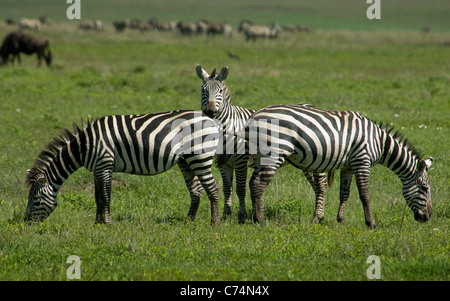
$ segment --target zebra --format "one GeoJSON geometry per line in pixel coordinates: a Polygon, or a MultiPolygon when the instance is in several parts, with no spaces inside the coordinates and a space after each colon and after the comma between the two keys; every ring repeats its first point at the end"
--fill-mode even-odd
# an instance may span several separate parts
{"type": "Polygon", "coordinates": [[[264,217],[262,195],[279,167],[286,161],[299,168],[313,172],[341,171],[340,185],[340,204],[337,218],[338,222],[343,222],[345,205],[350,193],[350,186],[353,176],[355,176],[360,198],[363,206],[366,225],[372,228],[377,227],[371,212],[369,201],[369,176],[371,167],[378,164],[388,167],[400,178],[403,186],[402,193],[413,213],[416,221],[425,222],[429,220],[432,212],[428,174],[433,158],[422,159],[422,155],[413,147],[403,135],[391,128],[373,122],[355,111],[338,111],[322,109],[308,104],[292,105],[280,104],[266,107],[254,113],[245,127],[245,137],[248,149],[255,161],[255,170],[249,182],[251,198],[254,205],[253,213],[254,219],[264,225],[264,217]]]}
{"type": "Polygon", "coordinates": [[[246,41],[252,40],[255,41],[257,37],[275,39],[278,37],[279,32],[281,32],[281,28],[279,26],[276,22],[268,25],[255,25],[251,22],[247,20],[242,20],[239,26],[238,32],[243,32],[246,38],[246,41]]]}
{"type": "Polygon", "coordinates": [[[57,194],[64,181],[81,166],[94,173],[96,210],[96,223],[111,224],[110,208],[112,173],[117,172],[141,175],[155,175],[166,171],[177,164],[181,171],[191,197],[191,203],[188,216],[194,220],[203,191],[206,190],[211,203],[211,223],[219,223],[218,202],[218,187],[211,172],[211,168],[218,143],[219,130],[214,121],[198,111],[188,110],[176,110],[151,114],[106,116],[89,121],[87,125],[82,122],[81,128],[74,122],[72,131],[65,129],[48,143],[46,148],[38,155],[33,166],[27,173],[26,182],[30,187],[27,206],[24,219],[31,221],[42,221],[53,212],[57,204],[57,194]]]}
{"type": "MultiPolygon", "coordinates": [[[[229,71],[228,67],[223,67],[218,75],[215,68],[209,75],[198,63],[196,67],[196,72],[198,76],[203,82],[201,90],[201,109],[203,113],[212,118],[214,118],[221,128],[223,144],[227,158],[218,163],[223,183],[224,204],[223,219],[231,215],[231,198],[233,187],[233,170],[236,177],[236,190],[239,200],[239,223],[244,223],[246,218],[245,201],[247,174],[247,165],[248,159],[244,151],[240,152],[234,152],[234,144],[232,144],[239,131],[243,130],[246,122],[255,111],[254,110],[232,105],[231,93],[224,82],[228,75],[229,71]],[[233,145],[231,151],[229,145],[233,145]]],[[[220,158],[217,154],[215,158],[220,158]]]]}
{"type": "MultiPolygon", "coordinates": [[[[239,201],[239,212],[238,217],[239,223],[244,223],[246,218],[245,199],[248,164],[250,158],[245,152],[245,146],[237,150],[236,145],[243,145],[244,141],[243,130],[246,123],[255,110],[245,108],[233,105],[230,92],[224,81],[228,77],[229,69],[226,65],[216,76],[216,68],[209,75],[198,63],[196,69],[197,76],[203,81],[201,92],[201,109],[203,113],[216,120],[221,127],[223,135],[223,147],[222,154],[216,153],[216,160],[219,167],[223,183],[224,204],[223,219],[231,215],[231,199],[233,184],[233,171],[235,172],[236,178],[236,190],[239,201]]],[[[323,208],[319,205],[323,203],[327,179],[326,174],[322,173],[303,172],[316,193],[316,203],[319,204],[315,211],[313,222],[318,224],[323,218],[323,208]]]]}

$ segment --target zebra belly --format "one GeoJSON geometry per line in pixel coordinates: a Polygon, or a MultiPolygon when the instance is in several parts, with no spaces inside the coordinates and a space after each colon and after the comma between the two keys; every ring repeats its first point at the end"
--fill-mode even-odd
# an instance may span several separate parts
{"type": "Polygon", "coordinates": [[[317,158],[315,159],[308,155],[304,156],[303,154],[293,154],[288,156],[286,160],[291,164],[300,169],[313,172],[326,172],[343,168],[343,167],[347,166],[348,161],[345,159],[341,160],[338,162],[326,158],[317,158]]]}
{"type": "Polygon", "coordinates": [[[145,154],[141,151],[132,156],[121,156],[117,153],[115,154],[114,167],[114,172],[120,172],[139,175],[156,175],[164,172],[171,168],[179,162],[179,156],[171,153],[167,156],[162,157],[158,156],[153,156],[152,152],[146,153],[147,157],[144,157],[145,154]],[[143,158],[147,158],[144,161],[143,158]]]}

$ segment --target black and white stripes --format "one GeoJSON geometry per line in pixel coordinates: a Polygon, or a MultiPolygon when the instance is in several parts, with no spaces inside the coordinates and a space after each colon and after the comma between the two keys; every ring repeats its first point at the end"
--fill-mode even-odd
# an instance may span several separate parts
{"type": "MultiPolygon", "coordinates": [[[[227,67],[223,67],[217,76],[215,68],[210,75],[198,64],[196,70],[198,77],[203,80],[201,99],[201,108],[203,112],[209,116],[214,118],[222,129],[223,135],[223,140],[216,155],[223,181],[224,197],[224,217],[231,215],[231,200],[233,176],[233,169],[236,174],[236,189],[239,200],[239,222],[243,223],[246,216],[245,201],[245,197],[247,173],[247,162],[249,157],[245,150],[244,127],[252,115],[256,111],[233,105],[232,106],[231,94],[224,81],[228,76],[229,71],[227,67]]],[[[323,207],[327,178],[325,173],[313,173],[308,171],[304,171],[305,176],[315,191],[316,197],[316,210],[313,218],[313,222],[318,223],[323,219],[323,207]]]]}
{"type": "Polygon", "coordinates": [[[223,160],[219,166],[223,182],[224,204],[224,209],[223,214],[224,218],[231,215],[231,199],[233,183],[233,171],[235,171],[236,179],[236,190],[239,200],[239,222],[243,223],[246,218],[245,200],[247,173],[247,165],[248,157],[245,153],[245,148],[235,149],[235,145],[239,145],[244,146],[244,136],[239,137],[238,133],[243,132],[244,126],[247,121],[253,113],[254,110],[232,105],[231,94],[224,82],[228,75],[228,67],[223,67],[217,76],[215,69],[209,74],[197,64],[196,71],[197,75],[203,82],[201,93],[201,108],[204,113],[215,119],[221,129],[222,135],[222,142],[219,146],[216,157],[225,154],[227,159],[223,160]]]}
{"type": "Polygon", "coordinates": [[[377,163],[387,166],[397,174],[403,183],[403,194],[409,206],[413,211],[417,221],[428,221],[432,211],[427,173],[433,158],[423,160],[417,152],[402,136],[372,122],[358,113],[349,111],[331,111],[305,104],[303,105],[272,105],[255,112],[246,126],[246,140],[249,145],[249,151],[255,159],[255,170],[250,181],[250,188],[254,210],[254,219],[264,223],[262,195],[279,167],[286,161],[301,169],[317,173],[341,169],[341,203],[338,215],[338,221],[343,221],[345,203],[348,197],[351,180],[355,176],[365,214],[366,224],[372,228],[376,227],[369,205],[369,180],[370,168],[377,163]]]}
{"type": "Polygon", "coordinates": [[[209,74],[197,64],[196,73],[203,80],[201,102],[202,111],[180,110],[153,114],[104,116],[80,127],[74,124],[74,132],[64,129],[38,156],[27,175],[27,182],[30,188],[25,218],[38,221],[44,220],[55,208],[57,194],[64,181],[81,166],[94,173],[97,210],[96,221],[100,223],[111,223],[109,208],[111,193],[112,172],[121,172],[140,175],[155,175],[166,171],[175,165],[179,166],[191,197],[191,204],[188,215],[194,220],[204,189],[211,202],[211,218],[214,223],[219,222],[218,203],[218,187],[211,173],[212,159],[220,157],[219,166],[224,185],[224,217],[231,215],[231,198],[234,170],[236,174],[236,188],[239,201],[239,223],[246,220],[245,199],[248,159],[252,158],[255,162],[255,169],[249,184],[253,207],[253,220],[264,223],[262,196],[279,167],[289,163],[302,170],[316,193],[316,208],[312,222],[319,222],[323,217],[326,174],[341,170],[340,195],[340,205],[337,220],[343,222],[345,205],[349,196],[351,181],[355,177],[365,215],[366,225],[376,228],[369,204],[369,182],[370,168],[376,164],[386,165],[399,177],[403,185],[403,194],[417,221],[428,221],[432,212],[427,171],[433,161],[431,157],[425,160],[399,133],[372,122],[357,112],[320,109],[311,105],[272,105],[256,111],[232,105],[230,92],[224,82],[228,75],[228,68],[224,67],[217,76],[215,69],[209,74]]]}
{"type": "Polygon", "coordinates": [[[31,184],[25,218],[39,221],[44,219],[56,208],[56,195],[63,182],[76,170],[83,166],[94,173],[95,189],[95,197],[97,205],[96,221],[100,223],[110,223],[109,206],[111,191],[112,172],[119,172],[144,175],[155,175],[166,171],[175,165],[179,165],[191,196],[191,206],[188,214],[193,220],[204,188],[211,201],[212,222],[218,222],[218,187],[211,173],[211,167],[219,139],[219,130],[214,121],[198,111],[186,110],[179,110],[161,113],[141,115],[126,115],[106,116],[90,122],[80,128],[74,124],[74,134],[66,129],[62,131],[59,137],[52,140],[45,150],[41,152],[27,175],[27,182],[31,184]]]}

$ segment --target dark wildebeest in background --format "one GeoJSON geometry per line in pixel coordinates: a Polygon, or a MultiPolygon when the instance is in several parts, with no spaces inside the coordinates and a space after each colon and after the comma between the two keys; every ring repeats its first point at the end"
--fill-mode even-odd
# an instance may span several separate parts
{"type": "Polygon", "coordinates": [[[49,49],[49,40],[43,37],[30,35],[19,32],[12,32],[6,36],[0,49],[0,65],[6,64],[10,55],[12,55],[12,62],[13,64],[15,55],[18,59],[19,63],[21,63],[21,59],[19,53],[22,52],[28,55],[35,53],[37,53],[38,59],[38,66],[42,65],[41,64],[41,59],[44,58],[49,67],[51,63],[51,53],[49,49]]]}
{"type": "Polygon", "coordinates": [[[115,27],[116,32],[123,32],[129,25],[129,21],[127,20],[121,20],[117,21],[114,21],[113,23],[114,29],[115,27]]]}

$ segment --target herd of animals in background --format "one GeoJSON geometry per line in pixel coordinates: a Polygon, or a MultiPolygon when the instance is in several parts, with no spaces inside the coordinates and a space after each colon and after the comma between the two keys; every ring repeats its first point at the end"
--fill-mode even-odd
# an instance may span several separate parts
{"type": "MultiPolygon", "coordinates": [[[[43,26],[49,26],[52,24],[46,16],[40,16],[38,19],[32,19],[22,18],[18,21],[10,18],[6,19],[6,24],[10,26],[16,26],[19,31],[9,33],[4,39],[3,43],[0,50],[0,66],[5,64],[10,60],[13,64],[16,57],[21,63],[20,52],[30,55],[36,52],[38,59],[38,66],[40,66],[43,57],[49,67],[52,60],[49,48],[49,42],[46,38],[23,33],[26,29],[32,31],[39,33],[43,26]]],[[[176,21],[162,22],[153,17],[146,21],[142,21],[138,19],[126,19],[113,21],[112,26],[117,33],[121,33],[127,30],[135,30],[143,32],[171,32],[183,36],[205,35],[210,36],[222,35],[227,38],[231,38],[233,30],[231,26],[227,22],[217,23],[204,19],[200,19],[196,22],[184,23],[180,21],[176,21]]],[[[256,41],[256,39],[275,39],[279,36],[280,32],[295,32],[310,33],[313,31],[311,27],[303,24],[299,25],[287,24],[281,27],[275,22],[263,25],[257,24],[245,19],[239,23],[237,31],[244,35],[246,41],[256,41]]],[[[100,32],[104,31],[104,26],[102,20],[82,20],[78,25],[76,30],[100,32]]],[[[430,27],[426,26],[421,28],[421,32],[426,34],[431,31],[430,27]]],[[[230,59],[239,59],[238,55],[228,52],[230,59]]]]}
{"type": "MultiPolygon", "coordinates": [[[[36,53],[38,58],[38,66],[40,66],[43,57],[49,67],[52,60],[48,39],[40,36],[34,36],[23,32],[26,30],[33,31],[37,33],[41,32],[43,26],[49,26],[52,24],[46,16],[42,16],[36,19],[31,19],[23,18],[18,21],[8,18],[5,23],[10,26],[17,26],[18,31],[9,33],[4,39],[0,51],[0,66],[9,62],[13,63],[16,57],[21,64],[20,52],[30,55],[36,53]]],[[[225,22],[217,23],[205,19],[201,19],[196,22],[185,23],[178,21],[161,22],[155,18],[151,18],[147,21],[143,21],[136,19],[131,20],[127,19],[114,21],[112,24],[116,33],[121,33],[127,30],[137,30],[143,32],[151,31],[156,32],[171,32],[183,36],[188,36],[203,35],[212,36],[221,35],[227,38],[232,38],[232,26],[225,22]]],[[[301,32],[310,33],[313,29],[307,25],[285,25],[281,28],[276,22],[264,25],[259,25],[247,20],[241,20],[237,31],[245,36],[246,41],[254,41],[258,38],[267,39],[276,39],[281,31],[290,32],[301,32]]],[[[104,28],[102,20],[83,20],[77,25],[77,30],[102,32],[104,28]]],[[[233,59],[240,59],[236,54],[227,53],[233,59]]]]}

